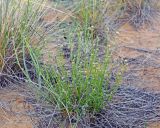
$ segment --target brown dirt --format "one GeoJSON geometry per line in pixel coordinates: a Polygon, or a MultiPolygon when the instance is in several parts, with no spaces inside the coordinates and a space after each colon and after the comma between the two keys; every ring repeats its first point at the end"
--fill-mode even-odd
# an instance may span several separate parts
{"type": "Polygon", "coordinates": [[[43,58],[42,58],[44,63],[47,64],[54,64],[55,62],[55,57],[57,53],[58,48],[57,44],[53,43],[49,43],[45,45],[47,46],[44,47],[43,54],[43,58]]]}
{"type": "MultiPolygon", "coordinates": [[[[64,7],[60,7],[55,9],[49,5],[52,5],[53,3],[53,2],[47,6],[51,8],[49,9],[47,14],[41,19],[48,24],[55,24],[55,26],[61,23],[62,22],[67,22],[67,23],[71,22],[71,18],[74,17],[74,16],[71,11],[66,11],[64,7]]],[[[55,63],[55,56],[57,55],[59,44],[60,44],[62,43],[57,40],[53,41],[52,41],[46,44],[43,50],[43,62],[46,64],[51,64],[55,63]]],[[[60,38],[64,38],[63,35],[58,34],[60,38]]]]}
{"type": "MultiPolygon", "coordinates": [[[[11,89],[0,89],[0,127],[3,128],[32,128],[35,126],[32,124],[37,123],[35,122],[33,123],[33,119],[29,116],[27,116],[27,111],[33,111],[33,106],[27,103],[26,103],[24,94],[25,96],[24,90],[23,90],[19,88],[14,89],[9,88],[11,89]]],[[[26,92],[26,89],[25,90],[26,92]]]]}
{"type": "Polygon", "coordinates": [[[59,9],[55,9],[57,10],[51,9],[52,10],[48,12],[47,15],[46,14],[43,18],[43,20],[50,23],[51,22],[57,22],[70,21],[70,16],[71,18],[72,14],[73,13],[69,12],[66,11],[62,8],[59,9]]]}
{"type": "MultiPolygon", "coordinates": [[[[118,30],[116,40],[115,38],[116,44],[116,49],[113,55],[115,60],[117,61],[121,60],[125,61],[126,60],[138,60],[140,57],[139,61],[142,63],[132,63],[128,64],[126,73],[129,78],[129,74],[130,76],[133,71],[132,75],[134,75],[130,78],[134,78],[132,80],[124,79],[124,84],[129,85],[135,86],[141,88],[145,88],[149,90],[156,91],[160,92],[160,56],[159,52],[160,46],[160,23],[158,23],[159,19],[154,24],[154,26],[150,28],[144,28],[140,30],[136,30],[129,24],[128,23],[123,26],[118,30]]],[[[148,128],[160,128],[160,122],[155,122],[157,123],[153,123],[149,124],[148,128]]]]}
{"type": "Polygon", "coordinates": [[[160,128],[160,123],[158,122],[154,123],[153,123],[148,126],[148,128],[160,128]]]}
{"type": "Polygon", "coordinates": [[[69,10],[64,8],[66,7],[60,5],[56,6],[57,4],[52,1],[48,1],[46,4],[46,5],[48,9],[48,10],[47,14],[44,15],[42,19],[43,20],[48,23],[49,23],[53,22],[51,23],[59,22],[57,23],[61,22],[66,21],[70,22],[71,21],[71,17],[74,17],[71,11],[67,11],[69,10]]]}
{"type": "Polygon", "coordinates": [[[153,28],[145,28],[141,30],[135,30],[132,26],[127,23],[119,29],[117,38],[116,39],[117,44],[116,48],[116,52],[114,52],[114,58],[123,60],[128,60],[142,58],[144,60],[140,63],[136,64],[129,64],[128,68],[128,72],[130,71],[135,72],[136,78],[137,76],[140,80],[137,82],[136,80],[136,85],[134,85],[138,87],[150,89],[156,91],[160,91],[160,66],[158,67],[156,66],[160,65],[160,58],[159,53],[157,56],[156,52],[160,47],[160,41],[159,43],[160,37],[160,24],[156,23],[154,28],[154,25],[153,28]],[[146,64],[147,62],[148,64],[148,65],[146,64]]]}

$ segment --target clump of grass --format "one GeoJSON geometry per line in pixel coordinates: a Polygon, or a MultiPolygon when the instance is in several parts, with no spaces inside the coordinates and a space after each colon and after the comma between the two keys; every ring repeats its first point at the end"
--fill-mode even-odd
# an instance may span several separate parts
{"type": "MultiPolygon", "coordinates": [[[[74,116],[78,118],[84,116],[88,113],[93,113],[98,112],[102,109],[105,104],[105,102],[111,100],[114,93],[121,80],[121,74],[115,74],[114,85],[110,86],[111,71],[110,56],[110,52],[107,46],[100,47],[100,39],[96,32],[96,31],[102,20],[102,15],[99,15],[99,11],[97,7],[99,1],[91,1],[87,4],[83,0],[81,5],[82,8],[79,13],[79,20],[75,19],[75,24],[72,24],[70,33],[69,33],[67,38],[68,44],[67,46],[70,52],[68,56],[67,60],[62,59],[62,55],[57,56],[57,63],[50,66],[41,63],[41,50],[36,48],[39,44],[43,44],[47,41],[45,40],[51,32],[53,37],[53,29],[54,25],[46,24],[40,22],[42,17],[45,13],[43,4],[34,4],[42,1],[32,1],[28,0],[24,2],[16,0],[2,0],[0,4],[1,8],[0,23],[0,32],[1,36],[0,45],[0,70],[2,74],[6,74],[15,78],[26,77],[32,84],[35,83],[39,88],[43,95],[46,99],[59,107],[65,116],[74,116]],[[103,48],[103,54],[101,57],[101,48],[103,48]],[[48,29],[46,33],[45,27],[48,29]],[[32,72],[34,67],[34,75],[32,72]],[[32,43],[34,40],[35,46],[32,43]],[[32,79],[33,74],[35,78],[32,79]]],[[[1,81],[5,76],[0,74],[0,79],[1,81]]]]}
{"type": "Polygon", "coordinates": [[[82,0],[79,4],[77,14],[76,14],[78,19],[80,22],[82,26],[95,26],[99,24],[100,21],[101,23],[102,17],[102,13],[101,15],[100,10],[101,9],[97,8],[101,6],[101,3],[99,1],[95,0],[92,1],[90,0],[87,2],[84,0],[82,0]]]}
{"type": "Polygon", "coordinates": [[[83,116],[88,113],[92,113],[99,112],[105,105],[105,101],[111,100],[114,93],[121,81],[121,74],[116,74],[114,83],[115,82],[113,86],[109,85],[110,80],[111,76],[110,54],[108,48],[104,46],[105,54],[101,60],[99,57],[99,50],[97,42],[93,43],[89,37],[84,37],[78,32],[78,40],[76,48],[76,52],[75,50],[73,41],[73,37],[70,37],[70,43],[68,47],[70,49],[69,66],[64,65],[64,63],[61,63],[61,59],[57,56],[57,66],[48,70],[41,71],[42,77],[44,81],[45,88],[48,90],[49,94],[46,98],[50,101],[54,102],[56,104],[63,110],[66,115],[70,114],[73,116],[83,116]]]}
{"type": "MultiPolygon", "coordinates": [[[[44,40],[40,39],[43,35],[43,33],[39,26],[40,26],[39,21],[41,15],[43,15],[39,12],[42,10],[42,6],[33,4],[32,1],[28,0],[24,1],[14,0],[1,0],[0,3],[0,82],[2,86],[3,86],[7,85],[9,81],[12,82],[17,79],[23,79],[25,76],[25,68],[30,74],[33,70],[33,67],[31,63],[31,59],[29,50],[28,49],[32,42],[33,44],[33,38],[35,37],[37,38],[37,42],[35,44],[40,42],[44,42],[44,40]]],[[[40,2],[41,1],[37,0],[36,2],[40,2]]]]}
{"type": "MultiPolygon", "coordinates": [[[[110,101],[116,90],[121,81],[121,73],[114,74],[113,83],[109,83],[112,77],[112,67],[110,59],[110,51],[106,45],[100,46],[100,39],[97,33],[97,29],[103,20],[100,11],[97,9],[98,1],[90,1],[87,3],[83,0],[80,6],[81,8],[75,20],[76,23],[71,26],[72,28],[67,37],[67,49],[69,52],[66,61],[63,57],[63,55],[58,55],[56,64],[50,65],[44,65],[39,63],[41,63],[37,57],[35,52],[29,45],[29,43],[25,43],[28,51],[29,52],[35,68],[36,70],[37,79],[36,83],[42,93],[46,100],[59,107],[64,117],[72,117],[72,116],[76,117],[76,121],[78,121],[78,118],[82,117],[90,113],[95,113],[100,111],[104,107],[106,102],[110,101]]],[[[24,69],[29,70],[24,64],[24,69]]],[[[17,53],[15,57],[19,58],[17,53]]],[[[22,47],[24,51],[25,47],[22,47]]]]}
{"type": "Polygon", "coordinates": [[[51,103],[59,108],[64,118],[69,118],[70,122],[72,122],[72,118],[73,116],[78,124],[79,119],[91,113],[93,114],[99,112],[106,104],[106,102],[109,102],[116,91],[117,88],[121,81],[121,75],[118,70],[116,74],[112,75],[112,66],[110,56],[110,51],[108,47],[105,42],[101,47],[101,39],[97,33],[95,33],[96,29],[92,26],[98,27],[99,22],[101,22],[101,16],[97,14],[99,12],[98,8],[91,6],[93,1],[88,1],[92,3],[87,4],[82,1],[82,9],[78,13],[80,14],[79,18],[76,17],[67,29],[67,33],[66,40],[65,49],[64,46],[62,51],[61,48],[59,54],[57,54],[55,63],[50,65],[46,65],[40,64],[40,62],[31,48],[29,53],[32,53],[32,59],[36,68],[37,81],[35,84],[39,86],[37,90],[41,90],[38,92],[39,96],[44,98],[51,103]],[[110,82],[113,76],[114,78],[113,83],[110,82]]]}
{"type": "MultiPolygon", "coordinates": [[[[108,2],[105,3],[105,2],[97,0],[91,0],[85,1],[87,0],[82,0],[76,5],[77,7],[77,8],[75,12],[75,15],[81,26],[81,28],[86,29],[87,29],[93,34],[94,38],[98,36],[99,38],[104,39],[105,36],[107,36],[107,31],[108,33],[107,26],[105,26],[105,21],[106,15],[105,15],[107,7],[106,7],[108,2]]],[[[82,30],[85,31],[87,30],[82,30]]]]}
{"type": "MultiPolygon", "coordinates": [[[[40,88],[47,90],[43,94],[48,101],[58,106],[63,114],[62,115],[66,117],[72,117],[72,116],[76,117],[76,120],[90,113],[95,113],[100,111],[104,107],[106,102],[110,101],[116,90],[121,81],[121,74],[118,73],[114,75],[114,81],[111,86],[110,82],[112,75],[111,71],[112,69],[112,65],[110,61],[110,51],[108,47],[104,45],[102,46],[100,45],[101,43],[100,39],[93,30],[89,28],[90,24],[90,15],[88,10],[82,10],[84,15],[83,24],[81,24],[82,22],[76,19],[75,20],[71,27],[67,37],[67,56],[63,54],[62,50],[59,55],[56,56],[56,63],[49,67],[44,65],[39,68],[38,72],[39,80],[41,84],[40,88]]],[[[98,21],[96,18],[97,14],[94,18],[98,21]]]]}

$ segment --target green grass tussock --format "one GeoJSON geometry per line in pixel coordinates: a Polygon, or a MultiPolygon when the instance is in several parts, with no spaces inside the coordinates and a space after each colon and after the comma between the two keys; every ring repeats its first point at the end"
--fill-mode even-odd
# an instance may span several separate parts
{"type": "Polygon", "coordinates": [[[67,48],[69,52],[68,56],[64,57],[67,52],[62,50],[56,57],[56,63],[49,65],[42,63],[42,46],[51,41],[61,39],[62,35],[58,35],[59,31],[59,26],[61,23],[56,24],[43,22],[43,16],[47,13],[48,6],[46,6],[44,1],[36,0],[1,0],[0,3],[0,81],[2,86],[7,85],[5,79],[13,78],[16,79],[22,79],[26,82],[30,82],[30,84],[34,85],[33,90],[37,91],[39,96],[44,98],[52,104],[57,106],[66,117],[74,115],[78,118],[86,115],[89,113],[95,113],[100,111],[104,107],[106,102],[110,101],[122,79],[120,73],[114,74],[114,83],[111,85],[110,81],[112,76],[112,66],[109,47],[105,44],[110,43],[105,40],[108,35],[106,30],[104,30],[104,36],[103,44],[99,34],[99,30],[104,24],[103,16],[104,12],[100,10],[102,3],[97,0],[90,0],[86,2],[85,0],[80,1],[80,3],[77,7],[73,21],[67,29],[68,34],[66,38],[67,48]]]}
{"type": "MultiPolygon", "coordinates": [[[[45,34],[41,31],[40,25],[42,25],[38,23],[40,18],[42,14],[40,13],[44,7],[41,5],[36,5],[31,2],[33,1],[26,0],[28,1],[10,0],[1,0],[0,3],[0,77],[1,85],[4,86],[8,83],[6,81],[10,78],[15,79],[19,77],[20,78],[24,77],[25,71],[24,73],[24,69],[29,70],[27,66],[31,67],[32,64],[29,64],[31,59],[29,51],[29,47],[33,41],[35,37],[38,39],[36,43],[39,44],[45,41],[41,39],[44,39],[41,37],[45,34]]],[[[39,2],[41,1],[37,1],[35,2],[39,2]]],[[[39,48],[33,47],[37,49],[39,48]]]]}

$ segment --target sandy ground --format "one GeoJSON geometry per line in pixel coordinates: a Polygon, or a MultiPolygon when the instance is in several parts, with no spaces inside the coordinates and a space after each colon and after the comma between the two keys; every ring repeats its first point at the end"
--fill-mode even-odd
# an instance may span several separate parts
{"type": "MultiPolygon", "coordinates": [[[[127,66],[127,70],[124,76],[124,82],[122,82],[128,86],[135,86],[139,88],[144,88],[155,92],[159,92],[160,90],[160,39],[160,25],[157,20],[157,22],[155,22],[153,26],[149,28],[145,28],[141,30],[135,30],[131,25],[127,23],[118,30],[116,40],[115,38],[116,45],[116,49],[113,55],[116,61],[118,60],[122,60],[126,62],[127,66]]],[[[157,123],[153,123],[149,124],[148,128],[160,128],[160,122],[155,122],[157,123]]]]}
{"type": "Polygon", "coordinates": [[[33,128],[36,123],[36,121],[29,116],[27,114],[32,111],[33,111],[33,109],[32,105],[28,104],[25,100],[25,94],[27,90],[26,88],[24,91],[24,87],[16,87],[18,88],[10,88],[0,89],[0,127],[3,128],[33,128]],[[23,90],[21,89],[23,88],[23,90]]]}
{"type": "Polygon", "coordinates": [[[159,122],[155,122],[157,123],[150,124],[148,128],[160,128],[160,123],[159,122]]]}
{"type": "Polygon", "coordinates": [[[137,87],[149,89],[155,91],[160,91],[160,41],[160,25],[157,21],[153,27],[141,30],[135,30],[131,25],[127,24],[126,24],[119,29],[117,33],[118,33],[118,35],[116,39],[116,53],[115,51],[114,56],[117,60],[120,59],[125,61],[128,65],[128,72],[127,70],[125,77],[124,75],[124,80],[127,85],[137,86],[137,87]]]}

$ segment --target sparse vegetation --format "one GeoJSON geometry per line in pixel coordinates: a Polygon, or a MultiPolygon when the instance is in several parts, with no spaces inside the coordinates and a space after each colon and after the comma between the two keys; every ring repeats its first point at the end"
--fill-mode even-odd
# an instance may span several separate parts
{"type": "MultiPolygon", "coordinates": [[[[121,81],[121,74],[115,75],[115,85],[111,86],[109,84],[111,75],[110,71],[111,72],[110,53],[108,46],[100,46],[100,39],[96,34],[92,25],[96,26],[98,23],[98,11],[96,15],[94,11],[90,6],[89,8],[85,5],[83,0],[82,4],[82,8],[80,5],[81,10],[78,12],[79,14],[72,24],[70,28],[66,47],[68,54],[65,50],[60,52],[62,53],[56,56],[56,63],[48,67],[41,65],[35,65],[40,68],[37,69],[37,74],[40,86],[49,92],[45,94],[47,100],[53,103],[58,105],[63,112],[66,113],[66,116],[69,116],[73,114],[77,116],[84,116],[88,113],[94,113],[100,111],[103,107],[105,102],[111,100],[112,96],[117,88],[121,81]],[[64,57],[66,53],[68,57],[64,57]],[[80,21],[79,17],[83,18],[80,21]],[[103,53],[103,56],[99,55],[103,53]],[[94,20],[92,23],[92,19],[94,20]]],[[[91,5],[96,5],[96,3],[88,3],[91,5]]],[[[38,61],[35,57],[33,61],[38,61]]]]}
{"type": "Polygon", "coordinates": [[[30,75],[34,75],[33,72],[33,66],[31,60],[30,52],[29,50],[29,46],[34,46],[32,47],[36,52],[36,48],[38,51],[38,49],[37,45],[42,44],[46,41],[43,40],[44,33],[41,29],[40,27],[39,20],[41,16],[40,11],[42,11],[42,7],[33,4],[29,1],[9,0],[2,0],[0,3],[0,38],[1,38],[0,43],[0,82],[2,86],[5,86],[9,83],[5,83],[10,79],[14,80],[16,79],[20,80],[24,79],[26,74],[25,70],[29,70],[27,71],[30,75]]]}
{"type": "Polygon", "coordinates": [[[154,16],[156,16],[158,5],[159,2],[155,1],[157,0],[135,0],[133,1],[129,0],[126,0],[122,1],[122,2],[124,6],[125,12],[129,14],[128,15],[129,22],[137,28],[143,27],[146,24],[151,24],[153,21],[154,16]]]}
{"type": "MultiPolygon", "coordinates": [[[[113,26],[118,26],[117,23],[122,24],[120,19],[125,18],[138,29],[146,23],[151,22],[152,13],[156,12],[157,6],[149,0],[115,0],[111,1],[89,0],[79,0],[74,7],[68,8],[74,10],[72,16],[69,15],[71,22],[65,21],[65,18],[58,23],[51,19],[49,22],[44,21],[44,15],[51,10],[57,11],[67,15],[66,12],[61,11],[52,7],[48,6],[47,1],[39,0],[1,0],[0,3],[0,82],[1,88],[10,84],[8,83],[23,82],[29,83],[40,99],[44,99],[50,104],[59,110],[63,119],[68,119],[70,124],[73,121],[71,117],[75,117],[75,128],[81,120],[89,115],[95,115],[103,110],[112,99],[119,86],[121,83],[125,65],[120,63],[118,66],[112,62],[109,35],[111,31],[115,30],[113,26]],[[58,48],[54,63],[50,64],[43,63],[43,54],[42,56],[43,47],[47,43],[56,42],[61,41],[58,48]],[[63,27],[63,23],[68,26],[63,27]],[[63,40],[63,34],[65,35],[63,40]]],[[[57,1],[49,1],[55,3],[57,1]]]]}

